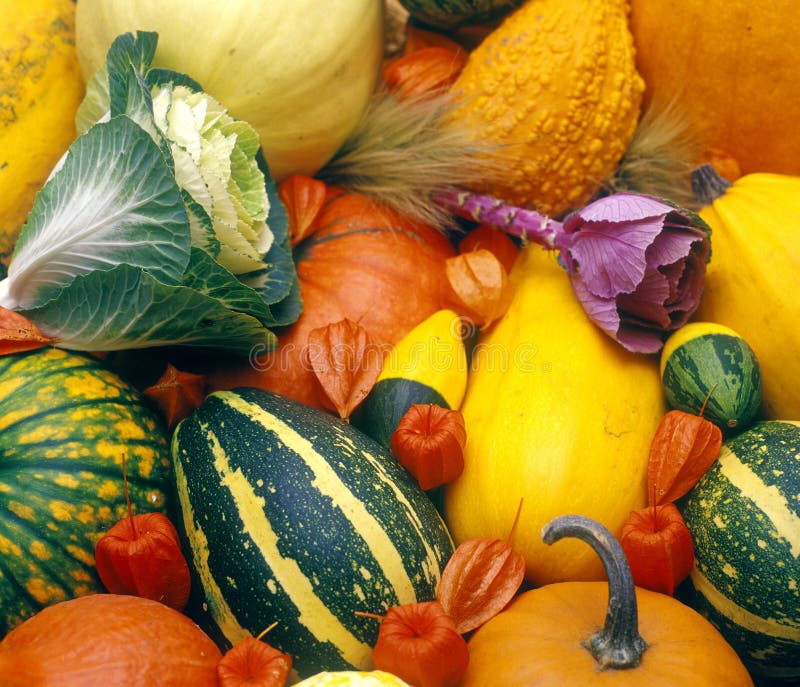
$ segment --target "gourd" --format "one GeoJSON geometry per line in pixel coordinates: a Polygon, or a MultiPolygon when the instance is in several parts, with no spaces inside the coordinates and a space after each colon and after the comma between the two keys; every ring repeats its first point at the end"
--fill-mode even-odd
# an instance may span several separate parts
{"type": "Polygon", "coordinates": [[[368,670],[379,623],[356,612],[384,613],[390,606],[434,599],[442,568],[454,550],[450,536],[431,501],[387,450],[333,415],[254,387],[211,393],[200,407],[175,429],[172,447],[182,525],[199,604],[191,614],[222,645],[232,644],[277,622],[269,633],[269,644],[290,656],[300,678],[324,670],[368,670]]]}
{"type": "Polygon", "coordinates": [[[77,596],[104,590],[94,567],[94,547],[101,535],[127,513],[121,462],[125,455],[130,497],[135,512],[166,511],[171,505],[171,471],[167,434],[162,422],[137,390],[108,370],[96,358],[47,347],[26,353],[0,356],[0,571],[0,636],[45,606],[77,596]]]}
{"type": "Polygon", "coordinates": [[[797,465],[800,452],[800,422],[766,421],[754,423],[749,430],[725,441],[718,459],[688,494],[681,506],[685,521],[691,532],[695,548],[695,563],[684,600],[709,618],[736,650],[753,675],[771,685],[795,684],[800,676],[800,563],[800,472],[797,465]]]}
{"type": "Polygon", "coordinates": [[[512,204],[534,208],[545,215],[558,216],[585,203],[614,171],[632,137],[637,123],[644,84],[635,67],[633,43],[628,27],[626,0],[529,0],[513,12],[474,49],[450,92],[460,101],[450,120],[480,133],[480,143],[490,147],[502,165],[502,172],[491,176],[478,189],[512,204]]]}
{"type": "Polygon", "coordinates": [[[296,687],[409,687],[406,682],[392,674],[382,671],[374,670],[372,671],[353,671],[323,672],[296,683],[296,687]]]}
{"type": "Polygon", "coordinates": [[[296,172],[312,175],[330,159],[358,122],[374,90],[383,58],[383,2],[379,0],[337,0],[320,4],[317,0],[294,0],[289,3],[272,0],[236,0],[225,4],[224,12],[214,0],[173,2],[166,4],[157,0],[84,0],[77,5],[76,44],[83,74],[86,79],[103,64],[108,47],[116,36],[127,31],[148,30],[158,31],[159,39],[154,66],[171,68],[190,76],[237,117],[253,125],[260,137],[264,156],[276,182],[296,172]]]}
{"type": "Polygon", "coordinates": [[[0,680],[4,687],[89,687],[132,685],[159,687],[217,687],[217,668],[221,653],[211,639],[183,614],[156,601],[133,596],[114,594],[92,594],[55,604],[39,612],[11,631],[0,643],[0,680]]]}
{"type": "Polygon", "coordinates": [[[745,429],[758,415],[762,394],[762,381],[759,363],[749,344],[731,328],[711,322],[690,322],[672,334],[665,343],[660,356],[660,371],[668,407],[695,414],[703,412],[703,416],[728,433],[745,429]]]}
{"type": "Polygon", "coordinates": [[[392,434],[412,404],[434,404],[457,411],[462,403],[467,381],[468,366],[459,317],[453,310],[445,309],[436,312],[415,327],[390,350],[386,357],[378,379],[351,419],[351,423],[389,449],[392,434]]]}
{"type": "Polygon", "coordinates": [[[568,276],[552,255],[531,244],[521,250],[510,276],[515,295],[504,317],[480,336],[473,352],[466,394],[461,407],[467,434],[462,475],[445,488],[445,518],[457,543],[472,537],[505,539],[522,501],[512,546],[526,558],[528,581],[538,585],[564,580],[597,579],[603,574],[599,561],[579,542],[566,542],[557,551],[545,546],[536,534],[547,521],[567,510],[597,519],[618,536],[631,510],[644,507],[646,500],[646,467],[650,443],[664,411],[657,361],[627,351],[592,324],[572,292],[568,276]]]}
{"type": "Polygon", "coordinates": [[[400,4],[407,10],[411,18],[435,28],[449,30],[464,25],[485,23],[503,16],[522,4],[525,0],[400,0],[400,4]]]}
{"type": "Polygon", "coordinates": [[[0,261],[7,264],[18,234],[33,204],[34,196],[44,183],[56,163],[76,136],[74,117],[84,93],[84,84],[81,76],[74,43],[75,4],[67,0],[33,0],[21,4],[10,0],[1,0],[0,15],[3,19],[0,31],[3,58],[0,62],[0,261]]]}
{"type": "Polygon", "coordinates": [[[694,317],[698,321],[713,322],[728,326],[745,339],[753,350],[761,367],[763,387],[762,413],[766,419],[800,418],[800,388],[795,382],[800,376],[800,357],[791,353],[800,350],[800,329],[796,324],[800,315],[800,300],[796,297],[797,275],[800,271],[800,243],[796,240],[800,227],[800,177],[769,174],[747,174],[729,185],[718,177],[708,165],[695,172],[696,184],[706,201],[700,215],[712,229],[712,256],[706,272],[703,296],[694,317]]]}
{"type": "Polygon", "coordinates": [[[489,684],[541,687],[612,685],[631,687],[748,687],[753,683],[741,661],[717,630],[699,614],[668,595],[634,587],[623,551],[611,533],[596,522],[582,516],[564,514],[545,526],[541,536],[558,551],[567,543],[564,538],[575,537],[589,545],[603,561],[608,581],[555,583],[524,592],[515,598],[505,610],[478,629],[469,641],[470,662],[460,687],[482,687],[489,684]],[[601,626],[605,607],[605,626],[601,626]]]}
{"type": "Polygon", "coordinates": [[[420,322],[442,308],[455,307],[456,299],[447,279],[444,262],[455,253],[447,238],[427,225],[412,221],[375,203],[365,195],[347,192],[341,188],[331,187],[316,222],[318,229],[294,248],[294,255],[303,303],[303,311],[295,324],[279,335],[279,347],[274,353],[251,362],[224,364],[217,360],[206,369],[211,389],[227,389],[242,385],[264,388],[316,407],[323,407],[323,392],[306,359],[308,335],[314,329],[348,318],[364,327],[370,335],[375,352],[387,351],[420,322]]]}
{"type": "Polygon", "coordinates": [[[648,0],[631,0],[630,27],[634,38],[637,67],[646,82],[645,104],[672,99],[676,108],[688,122],[690,134],[700,143],[700,163],[715,158],[733,158],[741,174],[768,172],[800,175],[800,139],[792,133],[800,116],[800,93],[796,86],[800,63],[800,54],[792,45],[800,29],[800,15],[794,0],[773,0],[768,3],[757,4],[743,0],[686,0],[677,8],[667,3],[648,0]],[[764,78],[769,74],[769,87],[765,87],[764,78]]]}

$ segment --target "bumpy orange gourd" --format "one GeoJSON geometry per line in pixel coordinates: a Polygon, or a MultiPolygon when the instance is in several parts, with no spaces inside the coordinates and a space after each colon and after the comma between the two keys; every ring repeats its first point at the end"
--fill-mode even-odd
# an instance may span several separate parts
{"type": "Polygon", "coordinates": [[[462,100],[452,116],[456,122],[470,124],[479,135],[481,144],[494,146],[505,162],[503,173],[476,190],[491,193],[513,204],[532,207],[547,215],[558,216],[585,203],[613,173],[631,139],[637,123],[644,84],[635,67],[633,43],[628,26],[628,3],[624,0],[529,0],[512,13],[474,49],[450,92],[462,100]]]}
{"type": "Polygon", "coordinates": [[[771,0],[767,3],[747,0],[683,0],[679,4],[653,0],[631,0],[630,23],[635,42],[637,66],[646,83],[645,104],[656,98],[664,102],[675,99],[679,110],[689,118],[693,134],[705,144],[704,159],[709,159],[714,149],[736,159],[741,173],[764,172],[800,174],[800,137],[795,134],[800,114],[800,90],[797,76],[800,71],[800,53],[797,49],[797,37],[800,33],[800,14],[796,0],[771,0]]]}

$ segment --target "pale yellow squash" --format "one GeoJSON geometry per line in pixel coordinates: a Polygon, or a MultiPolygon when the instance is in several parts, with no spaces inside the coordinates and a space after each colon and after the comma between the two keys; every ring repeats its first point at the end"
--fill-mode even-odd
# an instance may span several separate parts
{"type": "Polygon", "coordinates": [[[450,91],[461,100],[453,115],[453,121],[470,126],[493,153],[501,155],[505,165],[502,174],[477,188],[516,205],[531,207],[547,215],[558,216],[585,203],[614,172],[633,135],[638,120],[644,84],[635,67],[633,40],[628,27],[628,3],[624,0],[529,0],[513,12],[470,53],[468,61],[450,91]]]}
{"type": "Polygon", "coordinates": [[[77,4],[77,48],[84,76],[88,78],[104,62],[107,49],[116,36],[127,31],[150,30],[160,34],[154,65],[177,70],[195,79],[235,117],[251,124],[258,131],[271,174],[278,182],[293,173],[313,174],[334,154],[358,122],[375,88],[383,56],[384,6],[383,0],[232,0],[222,3],[209,0],[83,0],[77,4]]]}
{"type": "Polygon", "coordinates": [[[478,341],[462,409],[467,431],[464,473],[446,490],[444,515],[457,542],[473,537],[506,538],[521,500],[522,507],[511,545],[526,558],[528,581],[538,584],[569,580],[603,579],[603,568],[589,546],[571,539],[551,548],[541,541],[541,527],[554,517],[568,513],[584,515],[601,522],[617,536],[630,511],[646,505],[646,469],[650,444],[664,410],[657,359],[628,352],[592,324],[573,294],[567,274],[557,263],[555,256],[532,244],[522,250],[510,275],[516,292],[507,314],[478,341]]]}
{"type": "Polygon", "coordinates": [[[74,39],[75,4],[69,0],[0,0],[0,138],[0,261],[7,264],[18,234],[33,204],[34,198],[57,162],[77,135],[74,123],[75,112],[83,97],[84,87],[75,50],[74,39]]]}
{"type": "Polygon", "coordinates": [[[800,298],[798,294],[800,276],[800,177],[764,173],[741,176],[718,198],[701,210],[700,215],[712,229],[712,255],[707,270],[703,295],[694,319],[727,325],[747,341],[756,355],[762,372],[762,411],[767,419],[800,420],[800,298]]]}

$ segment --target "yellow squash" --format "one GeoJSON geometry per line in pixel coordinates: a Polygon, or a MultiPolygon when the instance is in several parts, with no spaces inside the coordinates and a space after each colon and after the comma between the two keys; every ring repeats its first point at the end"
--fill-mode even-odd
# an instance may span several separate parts
{"type": "Polygon", "coordinates": [[[797,294],[800,261],[800,177],[761,173],[742,176],[701,211],[700,216],[712,227],[712,257],[707,269],[704,293],[694,319],[727,325],[747,341],[758,359],[762,374],[762,411],[767,419],[800,419],[800,299],[797,294]]]}
{"type": "Polygon", "coordinates": [[[505,162],[503,173],[479,189],[518,205],[533,207],[544,214],[558,216],[585,203],[613,173],[633,135],[639,115],[644,83],[636,70],[632,37],[628,28],[628,6],[626,0],[529,0],[513,12],[472,51],[466,65],[450,91],[462,100],[452,116],[455,122],[468,124],[505,162]]]}
{"type": "Polygon", "coordinates": [[[0,0],[0,138],[0,261],[7,264],[19,231],[32,207],[34,198],[58,160],[76,137],[74,118],[84,90],[74,44],[75,3],[68,0],[0,0]]]}
{"type": "Polygon", "coordinates": [[[657,360],[628,352],[592,324],[573,295],[567,273],[556,263],[556,257],[531,244],[523,249],[510,275],[516,293],[507,314],[480,339],[474,351],[469,381],[462,408],[467,432],[464,473],[446,490],[444,515],[457,542],[472,537],[506,538],[521,499],[522,507],[512,544],[526,559],[528,580],[536,584],[583,579],[602,579],[603,569],[590,548],[576,541],[566,541],[554,550],[541,542],[541,526],[559,514],[574,513],[597,519],[617,536],[630,511],[646,505],[646,468],[650,443],[664,410],[657,360]]]}

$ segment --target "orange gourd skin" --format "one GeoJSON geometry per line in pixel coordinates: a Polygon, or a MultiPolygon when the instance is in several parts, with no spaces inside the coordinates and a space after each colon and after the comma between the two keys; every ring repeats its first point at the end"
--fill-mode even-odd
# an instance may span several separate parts
{"type": "Polygon", "coordinates": [[[216,667],[222,656],[214,642],[185,615],[159,602],[132,596],[112,594],[97,594],[77,598],[49,606],[14,629],[0,643],[0,686],[9,687],[218,687],[216,667]]]}
{"type": "Polygon", "coordinates": [[[208,372],[208,381],[212,391],[246,385],[267,389],[315,407],[324,407],[324,395],[306,359],[308,334],[312,330],[347,318],[366,328],[377,354],[384,355],[410,330],[436,311],[447,308],[460,309],[445,272],[445,260],[455,255],[455,250],[446,237],[427,225],[412,222],[392,211],[378,206],[365,196],[331,186],[326,200],[315,222],[319,229],[295,247],[295,257],[304,309],[297,322],[281,334],[277,351],[260,359],[238,364],[213,366],[208,372]]]}
{"type": "Polygon", "coordinates": [[[484,687],[488,685],[523,685],[527,687],[563,687],[570,685],[596,687],[751,687],[753,682],[732,648],[702,616],[666,595],[637,588],[636,592],[639,615],[639,632],[648,645],[639,667],[599,670],[594,657],[580,643],[601,627],[608,600],[608,584],[604,582],[564,582],[551,584],[520,594],[507,609],[478,629],[469,642],[470,662],[460,687],[484,687]]]}
{"type": "Polygon", "coordinates": [[[687,117],[692,132],[705,147],[701,161],[729,158],[737,160],[740,173],[766,172],[800,175],[800,138],[794,134],[800,115],[800,90],[797,86],[797,75],[800,71],[800,52],[796,47],[800,26],[800,15],[796,0],[771,0],[765,3],[746,0],[682,0],[681,4],[657,0],[631,0],[630,25],[634,40],[637,67],[646,84],[645,106],[654,100],[662,102],[675,98],[678,111],[687,117]]]}

